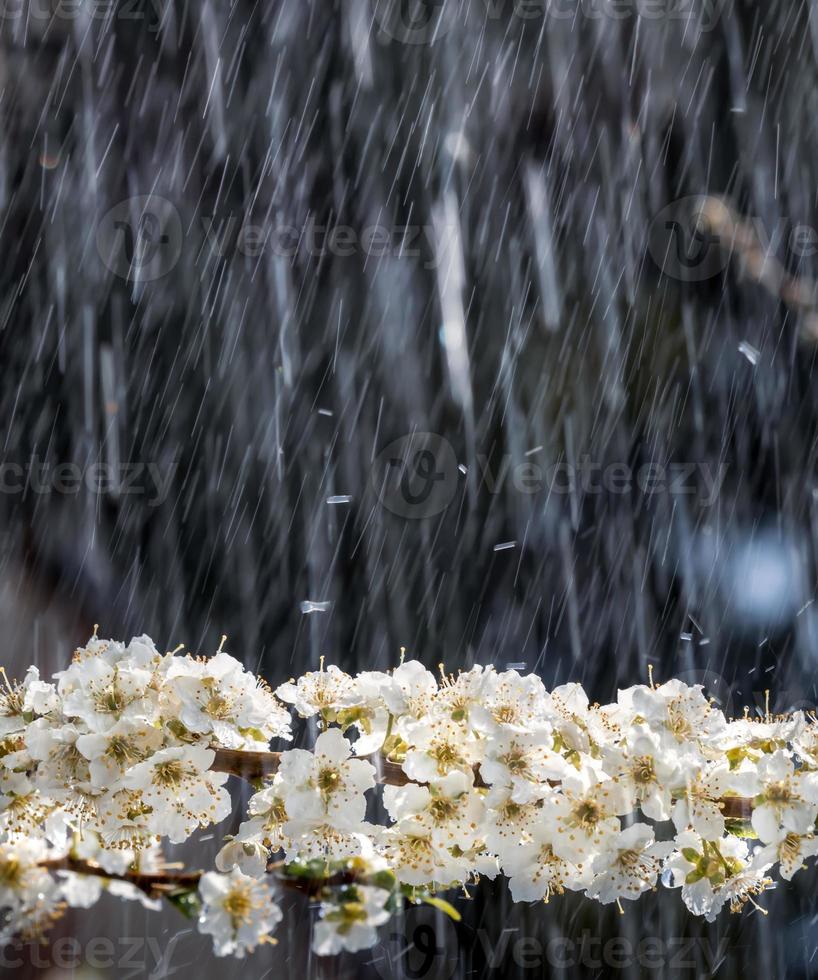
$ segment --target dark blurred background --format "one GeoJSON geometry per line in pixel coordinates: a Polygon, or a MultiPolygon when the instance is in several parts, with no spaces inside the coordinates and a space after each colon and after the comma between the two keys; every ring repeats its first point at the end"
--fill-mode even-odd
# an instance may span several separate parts
{"type": "MultiPolygon", "coordinates": [[[[211,653],[226,632],[229,650],[274,683],[317,666],[320,654],[350,670],[394,666],[401,647],[430,665],[515,664],[540,673],[548,686],[576,679],[600,702],[648,674],[704,682],[730,713],[763,704],[768,687],[776,711],[815,703],[816,345],[808,311],[782,301],[780,286],[690,222],[690,200],[717,195],[752,226],[765,254],[810,291],[818,233],[818,8],[809,0],[565,0],[561,3],[490,0],[129,0],[6,0],[0,27],[0,484],[0,595],[8,668],[58,670],[97,622],[104,636],[149,632],[160,645],[211,653]]],[[[647,895],[622,917],[569,896],[535,908],[513,907],[501,883],[477,888],[458,927],[412,911],[373,952],[321,964],[307,952],[305,914],[287,917],[277,945],[244,963],[218,962],[174,910],[157,915],[109,902],[60,926],[64,937],[137,937],[142,951],[115,967],[3,965],[9,975],[257,977],[298,972],[327,977],[818,976],[815,877],[807,871],[766,899],[771,915],[725,916],[711,928],[688,918],[677,894],[647,895]],[[157,967],[148,937],[169,955],[157,967]]],[[[190,859],[208,861],[226,825],[190,859]]]]}

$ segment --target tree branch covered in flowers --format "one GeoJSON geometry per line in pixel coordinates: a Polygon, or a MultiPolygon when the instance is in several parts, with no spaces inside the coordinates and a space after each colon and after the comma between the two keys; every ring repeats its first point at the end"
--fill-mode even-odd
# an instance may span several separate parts
{"type": "Polygon", "coordinates": [[[818,850],[818,723],[803,715],[728,720],[701,692],[676,680],[622,689],[612,705],[592,705],[579,684],[568,684],[548,693],[537,676],[479,666],[439,680],[417,661],[403,662],[391,672],[365,671],[353,677],[331,665],[271,689],[220,648],[211,659],[159,652],[147,636],[124,643],[94,638],[48,683],[31,667],[20,684],[5,679],[0,697],[0,941],[39,936],[69,907],[88,908],[106,891],[155,909],[163,899],[197,920],[218,955],[242,955],[271,938],[283,915],[276,899],[282,887],[298,888],[319,903],[312,944],[320,956],[374,945],[379,927],[406,902],[429,902],[457,917],[442,893],[503,873],[515,901],[545,901],[570,889],[606,905],[635,899],[658,884],[679,889],[687,909],[712,921],[724,907],[739,911],[773,885],[772,870],[788,881],[818,850]],[[167,861],[160,843],[179,844],[232,814],[227,782],[231,774],[251,782],[254,791],[237,834],[225,838],[213,872],[189,871],[167,861]],[[293,740],[291,709],[318,732],[313,749],[271,750],[271,742],[293,740]],[[367,821],[367,805],[375,796],[385,816],[381,824],[367,821]],[[674,827],[659,840],[654,822],[674,827]]]}
{"type": "MultiPolygon", "coordinates": [[[[245,752],[216,748],[215,758],[211,768],[216,771],[238,776],[251,782],[275,775],[279,770],[281,752],[245,752]]],[[[398,764],[390,761],[377,753],[367,757],[376,768],[376,782],[383,785],[404,786],[412,781],[398,764]]],[[[720,801],[722,812],[726,819],[739,820],[750,820],[752,813],[752,800],[729,795],[720,801]]],[[[489,788],[482,779],[479,764],[473,767],[475,788],[489,788]]],[[[559,780],[551,780],[551,785],[557,788],[560,784],[559,780]]]]}

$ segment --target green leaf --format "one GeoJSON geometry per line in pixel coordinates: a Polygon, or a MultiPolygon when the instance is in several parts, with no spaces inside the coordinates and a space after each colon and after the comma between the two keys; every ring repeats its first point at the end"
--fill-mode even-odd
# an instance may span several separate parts
{"type": "Polygon", "coordinates": [[[692,863],[697,864],[701,856],[695,849],[688,847],[682,849],[681,853],[686,860],[692,863]]]}
{"type": "Polygon", "coordinates": [[[322,879],[331,874],[334,869],[333,865],[322,859],[315,859],[307,862],[292,862],[286,865],[283,870],[285,876],[302,879],[322,879]]]}
{"type": "Polygon", "coordinates": [[[371,725],[364,709],[360,707],[352,707],[354,708],[343,709],[338,711],[336,720],[339,726],[345,731],[353,724],[360,723],[368,735],[371,730],[371,725]]]}
{"type": "Polygon", "coordinates": [[[693,884],[701,880],[704,876],[703,872],[699,871],[698,869],[694,869],[688,873],[685,879],[685,884],[693,884]]]}
{"type": "Polygon", "coordinates": [[[269,741],[262,731],[255,727],[239,728],[240,733],[245,736],[250,736],[255,741],[263,743],[268,743],[269,741]]]}
{"type": "Polygon", "coordinates": [[[746,839],[758,839],[758,835],[752,827],[750,821],[738,819],[726,819],[725,824],[726,834],[746,839]]]}
{"type": "Polygon", "coordinates": [[[454,906],[444,899],[434,896],[427,895],[420,897],[421,901],[438,909],[443,912],[456,922],[460,922],[462,917],[454,906]]]}
{"type": "Polygon", "coordinates": [[[396,878],[393,872],[387,869],[383,869],[370,876],[367,880],[369,884],[390,891],[395,888],[396,878]]]}
{"type": "Polygon", "coordinates": [[[181,891],[170,893],[165,896],[170,904],[177,908],[185,918],[194,919],[198,916],[200,909],[200,904],[196,892],[192,891],[181,891]]]}

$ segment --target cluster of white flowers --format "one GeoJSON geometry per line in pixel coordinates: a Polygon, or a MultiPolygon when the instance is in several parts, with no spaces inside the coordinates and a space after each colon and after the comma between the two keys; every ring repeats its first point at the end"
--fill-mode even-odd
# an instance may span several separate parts
{"type": "Polygon", "coordinates": [[[5,890],[0,896],[0,906],[7,911],[8,932],[32,932],[30,925],[56,915],[63,904],[86,908],[96,900],[104,887],[123,897],[145,897],[129,884],[61,871],[52,875],[41,866],[70,853],[74,859],[91,860],[113,874],[160,869],[156,846],[163,837],[180,844],[196,830],[229,816],[233,804],[224,785],[229,775],[211,771],[216,746],[244,750],[267,750],[272,738],[290,738],[290,715],[268,688],[223,651],[208,659],[159,653],[152,641],[144,635],[126,644],[94,638],[76,652],[72,663],[49,683],[42,681],[32,666],[21,684],[6,682],[0,690],[0,869],[5,890]],[[31,872],[31,854],[37,857],[41,871],[31,872]]]}
{"type": "Polygon", "coordinates": [[[799,712],[789,717],[729,720],[695,687],[674,680],[622,689],[613,705],[593,705],[577,683],[548,692],[537,676],[479,666],[439,680],[417,661],[403,663],[393,671],[348,675],[334,666],[308,673],[271,691],[222,650],[209,660],[159,652],[145,636],[126,645],[94,638],[50,684],[40,680],[36,670],[0,694],[0,903],[8,914],[9,930],[30,931],[64,904],[88,906],[104,885],[132,898],[140,894],[131,884],[99,877],[87,887],[66,863],[55,872],[55,856],[74,854],[112,872],[162,866],[154,848],[161,836],[180,843],[199,828],[220,821],[231,811],[225,773],[212,771],[217,752],[267,751],[272,738],[291,739],[290,703],[301,719],[315,719],[321,728],[313,750],[293,749],[273,754],[236,836],[226,839],[213,871],[200,877],[196,899],[201,931],[212,935],[218,955],[247,952],[269,936],[281,917],[268,877],[274,858],[283,881],[309,873],[311,891],[322,900],[313,946],[320,955],[373,945],[377,928],[403,900],[421,900],[452,887],[504,873],[515,901],[538,901],[571,889],[603,904],[632,900],[660,884],[679,889],[688,910],[712,920],[724,906],[737,911],[773,885],[772,868],[787,880],[818,852],[818,723],[799,712]],[[379,812],[376,786],[382,782],[383,825],[366,820],[379,812]],[[659,841],[652,823],[670,823],[674,832],[659,841]]]}
{"type": "MultiPolygon", "coordinates": [[[[621,690],[614,705],[592,705],[579,684],[568,684],[548,693],[538,677],[478,666],[439,681],[418,662],[406,662],[391,673],[366,672],[353,678],[334,668],[307,675],[276,690],[303,717],[320,716],[323,724],[360,732],[351,750],[370,752],[375,733],[385,758],[399,764],[409,783],[384,787],[383,803],[392,822],[361,835],[323,838],[326,859],[345,856],[355,838],[384,858],[400,883],[438,890],[501,872],[507,875],[514,900],[545,900],[570,888],[604,904],[633,899],[660,883],[679,888],[687,908],[712,920],[726,903],[735,911],[774,883],[768,874],[775,864],[787,880],[818,850],[818,726],[799,712],[785,719],[727,719],[703,694],[701,688],[676,681],[621,690]],[[674,823],[675,839],[658,842],[648,821],[674,823]]],[[[321,770],[323,781],[346,786],[344,815],[363,813],[363,779],[356,783],[330,768],[321,770]]],[[[300,826],[285,821],[278,844],[293,858],[301,846],[300,826]]],[[[285,778],[278,792],[285,813],[292,790],[285,778]]]]}

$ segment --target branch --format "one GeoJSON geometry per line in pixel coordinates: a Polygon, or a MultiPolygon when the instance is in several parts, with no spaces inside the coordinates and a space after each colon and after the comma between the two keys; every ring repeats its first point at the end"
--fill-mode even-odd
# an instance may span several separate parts
{"type": "MultiPolygon", "coordinates": [[[[188,891],[197,889],[203,871],[178,871],[168,868],[160,872],[146,873],[128,871],[120,873],[110,872],[94,862],[70,856],[45,860],[39,863],[39,867],[51,871],[63,871],[130,884],[137,888],[150,898],[159,898],[177,890],[188,891]]],[[[318,893],[325,887],[353,883],[357,876],[351,871],[337,872],[324,878],[292,878],[278,874],[285,862],[279,861],[270,861],[267,866],[267,874],[275,874],[283,886],[310,895],[318,893]]]]}
{"type": "MultiPolygon", "coordinates": [[[[166,869],[160,872],[147,873],[132,871],[119,873],[107,871],[97,863],[70,856],[44,860],[39,866],[50,871],[65,871],[129,884],[137,888],[150,898],[158,898],[178,890],[191,891],[197,888],[203,872],[166,869]]],[[[280,753],[244,752],[219,748],[213,769],[252,779],[274,774],[279,767],[280,753]]],[[[275,873],[284,886],[312,896],[328,885],[347,883],[355,879],[351,872],[342,872],[324,879],[295,879],[277,874],[284,864],[280,861],[269,861],[267,873],[275,873]]],[[[725,797],[720,804],[725,820],[750,821],[752,814],[752,802],[749,798],[725,797]]],[[[375,756],[380,765],[379,782],[391,785],[405,785],[410,782],[399,766],[375,756]]],[[[485,786],[476,770],[478,785],[485,786]]]]}
{"type": "MultiPolygon", "coordinates": [[[[211,768],[215,771],[228,773],[248,780],[255,780],[274,775],[279,769],[281,753],[275,752],[244,751],[220,748],[215,748],[216,756],[211,768]]],[[[408,777],[399,764],[385,760],[379,753],[366,757],[375,766],[377,782],[385,785],[402,786],[412,782],[408,777]]],[[[748,798],[732,797],[725,797],[721,802],[722,813],[727,820],[749,820],[752,815],[752,800],[748,798]]],[[[479,766],[474,766],[475,786],[487,789],[487,785],[481,778],[479,766]]],[[[558,786],[559,782],[551,781],[551,786],[558,786]]]]}
{"type": "MultiPolygon", "coordinates": [[[[274,775],[279,769],[281,753],[277,752],[245,751],[214,747],[216,757],[211,767],[213,771],[231,774],[250,781],[274,775]]],[[[400,765],[386,760],[378,752],[365,758],[375,766],[378,782],[386,785],[402,786],[412,782],[404,772],[400,765]]],[[[479,768],[475,768],[475,784],[479,787],[486,787],[479,775],[479,768]]]]}
{"type": "Polygon", "coordinates": [[[818,282],[807,276],[799,277],[789,273],[785,267],[760,240],[750,220],[746,219],[732,208],[727,201],[710,195],[702,200],[699,210],[699,218],[719,240],[720,246],[731,256],[738,255],[742,273],[787,306],[797,315],[803,317],[803,332],[808,339],[818,340],[818,282]]]}
{"type": "Polygon", "coordinates": [[[200,871],[189,872],[166,869],[162,872],[148,873],[127,871],[122,873],[110,872],[93,862],[69,856],[41,861],[39,867],[53,871],[64,871],[131,884],[150,897],[155,898],[175,889],[191,890],[197,887],[202,874],[200,871]]]}
{"type": "MultiPolygon", "coordinates": [[[[118,873],[107,871],[96,863],[69,856],[45,860],[39,866],[52,871],[66,871],[131,884],[153,899],[177,890],[196,890],[203,871],[177,871],[170,869],[152,873],[129,871],[118,873]]],[[[281,753],[276,752],[246,751],[217,748],[212,770],[224,772],[249,780],[256,780],[273,775],[278,771],[281,753]]],[[[376,769],[378,783],[401,786],[411,782],[400,766],[376,754],[368,757],[376,769]]],[[[726,797],[721,802],[722,814],[729,820],[748,821],[752,815],[752,801],[746,798],[726,797]]],[[[279,880],[287,887],[311,894],[327,884],[328,880],[317,881],[291,879],[281,876],[279,880]]],[[[475,767],[475,786],[486,787],[480,776],[479,767],[475,767]]],[[[270,863],[267,871],[272,873],[280,869],[280,863],[270,863]]]]}

